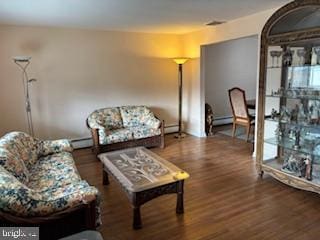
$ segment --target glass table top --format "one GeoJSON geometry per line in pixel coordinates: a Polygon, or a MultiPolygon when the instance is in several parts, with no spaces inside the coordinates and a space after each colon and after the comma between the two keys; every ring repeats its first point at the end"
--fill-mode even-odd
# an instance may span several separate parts
{"type": "Polygon", "coordinates": [[[103,163],[106,168],[119,180],[122,185],[132,192],[137,192],[142,191],[163,185],[186,179],[190,176],[188,173],[182,170],[173,164],[147,149],[143,147],[139,147],[135,148],[131,148],[107,153],[100,154],[98,157],[103,163]]]}

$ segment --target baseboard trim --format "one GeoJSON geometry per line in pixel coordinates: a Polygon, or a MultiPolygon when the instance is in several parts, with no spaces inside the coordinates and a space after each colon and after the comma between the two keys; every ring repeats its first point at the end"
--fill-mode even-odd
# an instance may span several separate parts
{"type": "Polygon", "coordinates": [[[78,149],[92,147],[93,145],[93,143],[92,138],[88,137],[87,138],[83,138],[73,139],[71,141],[72,144],[74,149],[78,149]]]}
{"type": "Polygon", "coordinates": [[[222,125],[229,124],[233,122],[233,117],[231,116],[228,116],[224,117],[219,117],[214,119],[213,125],[216,126],[222,125]]]}
{"type": "Polygon", "coordinates": [[[178,125],[168,125],[164,127],[164,130],[165,134],[174,133],[178,132],[179,128],[178,129],[178,125]]]}

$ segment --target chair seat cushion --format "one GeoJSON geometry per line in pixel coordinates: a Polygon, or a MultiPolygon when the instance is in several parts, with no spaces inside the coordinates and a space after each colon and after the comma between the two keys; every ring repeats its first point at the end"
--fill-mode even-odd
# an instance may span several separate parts
{"type": "Polygon", "coordinates": [[[124,128],[121,129],[109,130],[103,129],[99,129],[99,143],[102,145],[110,144],[114,143],[123,142],[131,140],[133,140],[133,135],[131,130],[124,128]]]}
{"type": "Polygon", "coordinates": [[[140,126],[136,127],[132,127],[128,129],[132,132],[134,140],[135,139],[140,139],[150,137],[157,136],[161,134],[161,129],[159,128],[152,128],[145,126],[140,126]]]}
{"type": "Polygon", "coordinates": [[[37,191],[38,192],[45,192],[49,190],[47,189],[59,188],[75,182],[81,181],[79,174],[75,166],[73,158],[71,153],[67,152],[62,152],[42,157],[41,157],[37,163],[33,167],[30,171],[28,187],[37,191]]]}

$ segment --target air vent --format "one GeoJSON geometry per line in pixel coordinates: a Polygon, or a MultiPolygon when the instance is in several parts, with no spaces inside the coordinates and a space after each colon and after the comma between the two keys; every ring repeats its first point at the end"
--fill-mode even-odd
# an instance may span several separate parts
{"type": "Polygon", "coordinates": [[[225,23],[225,21],[217,21],[215,20],[206,24],[208,26],[214,26],[219,25],[225,23]]]}

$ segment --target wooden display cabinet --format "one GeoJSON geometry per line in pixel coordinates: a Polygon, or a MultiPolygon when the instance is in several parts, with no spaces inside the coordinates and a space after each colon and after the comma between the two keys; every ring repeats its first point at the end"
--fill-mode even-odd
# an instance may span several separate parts
{"type": "Polygon", "coordinates": [[[259,93],[258,120],[257,154],[256,165],[258,173],[262,176],[264,172],[269,174],[280,181],[294,187],[320,193],[320,19],[320,0],[296,0],[279,9],[267,22],[262,32],[261,41],[260,70],[259,93]]]}

